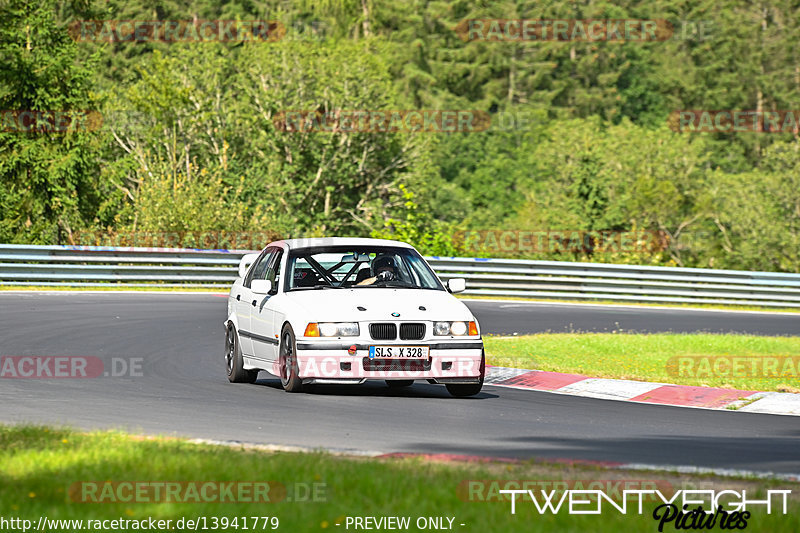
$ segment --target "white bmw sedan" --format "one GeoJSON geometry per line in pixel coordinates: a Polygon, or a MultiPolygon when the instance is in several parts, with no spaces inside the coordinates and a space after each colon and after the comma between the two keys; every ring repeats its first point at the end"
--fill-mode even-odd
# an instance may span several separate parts
{"type": "Polygon", "coordinates": [[[485,370],[483,344],[478,322],[466,306],[451,294],[465,290],[465,280],[456,278],[443,283],[413,246],[398,241],[353,238],[278,240],[259,253],[245,256],[239,266],[239,276],[232,286],[228,301],[225,359],[229,381],[254,383],[261,369],[279,377],[285,391],[299,392],[305,384],[361,384],[368,380],[383,380],[391,387],[407,387],[417,380],[444,384],[452,395],[459,397],[477,395],[482,388],[485,370]]]}

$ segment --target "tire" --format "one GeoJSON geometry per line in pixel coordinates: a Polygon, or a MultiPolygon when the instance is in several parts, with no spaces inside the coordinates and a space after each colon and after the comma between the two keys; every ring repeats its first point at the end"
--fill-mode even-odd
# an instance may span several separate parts
{"type": "Polygon", "coordinates": [[[415,381],[410,379],[408,380],[386,380],[386,383],[389,388],[402,388],[411,386],[415,381]]]}
{"type": "Polygon", "coordinates": [[[255,383],[259,374],[259,370],[246,370],[243,366],[243,358],[240,347],[237,334],[233,325],[229,325],[226,331],[225,359],[227,374],[229,381],[233,383],[255,383]]]}
{"type": "Polygon", "coordinates": [[[480,366],[480,375],[479,382],[474,384],[447,384],[446,387],[450,394],[455,397],[467,397],[479,394],[483,386],[485,374],[485,354],[482,353],[482,356],[480,366]]]}
{"type": "Polygon", "coordinates": [[[297,362],[295,336],[290,325],[285,325],[281,334],[281,340],[279,348],[280,353],[279,357],[280,375],[281,383],[285,391],[290,392],[298,392],[302,390],[302,381],[299,375],[299,370],[297,362]]]}

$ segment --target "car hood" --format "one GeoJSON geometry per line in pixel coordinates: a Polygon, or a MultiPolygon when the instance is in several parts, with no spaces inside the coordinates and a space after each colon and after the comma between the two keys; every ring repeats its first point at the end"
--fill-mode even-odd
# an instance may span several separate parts
{"type": "Polygon", "coordinates": [[[464,304],[446,291],[417,289],[365,288],[363,289],[335,289],[300,291],[286,293],[286,297],[294,304],[304,310],[310,320],[320,321],[425,320],[473,320],[472,314],[464,304]],[[359,305],[367,311],[358,310],[359,305]],[[392,316],[396,312],[400,316],[392,316]]]}

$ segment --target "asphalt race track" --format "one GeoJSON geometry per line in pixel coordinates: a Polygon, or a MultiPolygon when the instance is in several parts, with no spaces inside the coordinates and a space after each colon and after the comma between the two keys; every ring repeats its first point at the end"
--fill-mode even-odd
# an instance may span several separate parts
{"type": "Polygon", "coordinates": [[[702,310],[624,306],[608,306],[593,304],[560,304],[517,302],[493,302],[482,300],[470,300],[468,305],[479,320],[483,331],[495,334],[550,332],[557,333],[574,332],[676,332],[745,333],[757,335],[800,335],[800,314],[779,312],[774,314],[702,310]]]}
{"type": "MultiPolygon", "coordinates": [[[[89,379],[0,379],[0,422],[60,423],[82,428],[121,428],[133,431],[235,441],[385,452],[433,452],[527,458],[563,458],[740,469],[800,474],[800,420],[796,417],[670,407],[591,399],[489,386],[475,399],[452,399],[443,387],[419,383],[407,390],[391,390],[379,384],[354,387],[319,388],[312,394],[283,393],[277,380],[265,376],[256,385],[231,385],[225,377],[223,359],[225,299],[214,295],[141,293],[119,294],[80,294],[0,293],[0,356],[83,355],[101,357],[107,365],[112,358],[142,358],[142,377],[101,377],[89,379]]],[[[552,330],[742,331],[767,334],[800,334],[800,316],[556,305],[507,304],[471,301],[485,332],[506,333],[552,330]]]]}

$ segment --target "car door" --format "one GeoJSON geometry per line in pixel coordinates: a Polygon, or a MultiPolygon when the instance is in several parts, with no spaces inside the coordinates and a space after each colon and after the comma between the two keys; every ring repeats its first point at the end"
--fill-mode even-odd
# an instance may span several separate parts
{"type": "Polygon", "coordinates": [[[245,277],[239,292],[241,293],[236,296],[236,312],[239,330],[240,345],[243,354],[247,356],[254,356],[254,346],[252,338],[252,310],[255,306],[255,298],[250,288],[251,283],[253,279],[259,279],[258,275],[263,277],[270,259],[274,254],[275,248],[267,248],[252,265],[245,277]]]}
{"type": "Polygon", "coordinates": [[[269,295],[259,297],[257,304],[251,311],[251,325],[254,334],[253,345],[255,357],[265,361],[276,361],[278,354],[278,333],[276,329],[276,313],[274,297],[278,292],[278,287],[281,278],[280,273],[283,255],[283,250],[279,250],[271,257],[264,273],[264,279],[272,281],[272,289],[269,295]]]}

